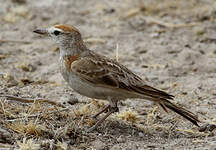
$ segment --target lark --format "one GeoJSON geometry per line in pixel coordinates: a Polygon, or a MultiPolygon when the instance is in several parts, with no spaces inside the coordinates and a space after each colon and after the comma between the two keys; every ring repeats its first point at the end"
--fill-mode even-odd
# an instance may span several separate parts
{"type": "Polygon", "coordinates": [[[175,97],[165,92],[150,86],[145,81],[123,65],[116,61],[99,54],[87,48],[84,43],[81,34],[79,30],[73,26],[64,24],[60,24],[58,25],[54,25],[49,28],[39,29],[34,30],[34,32],[39,34],[46,35],[52,38],[58,45],[60,49],[60,70],[63,77],[70,87],[76,92],[84,96],[91,98],[105,100],[109,101],[109,104],[103,109],[92,117],[97,118],[101,113],[105,112],[106,114],[100,119],[95,123],[95,125],[88,129],[89,132],[95,129],[109,116],[113,113],[119,111],[117,104],[120,100],[133,99],[138,99],[149,100],[154,102],[158,104],[167,112],[168,112],[167,108],[177,113],[185,118],[197,126],[199,121],[197,116],[191,112],[171,102],[171,100],[175,97]]]}

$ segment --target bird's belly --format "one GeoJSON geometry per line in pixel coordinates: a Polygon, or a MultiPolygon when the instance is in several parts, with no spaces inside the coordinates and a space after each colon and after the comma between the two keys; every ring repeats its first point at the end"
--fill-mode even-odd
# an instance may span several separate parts
{"type": "Polygon", "coordinates": [[[64,73],[62,73],[62,74],[64,78],[68,83],[71,88],[78,93],[84,96],[86,96],[92,98],[101,99],[106,100],[110,98],[119,100],[129,98],[130,96],[125,93],[122,93],[117,90],[115,90],[99,86],[93,84],[87,81],[84,81],[77,76],[71,72],[69,76],[64,73]]]}

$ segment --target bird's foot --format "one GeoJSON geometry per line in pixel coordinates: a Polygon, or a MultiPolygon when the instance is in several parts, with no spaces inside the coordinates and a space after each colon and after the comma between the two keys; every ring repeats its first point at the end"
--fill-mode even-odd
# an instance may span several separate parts
{"type": "Polygon", "coordinates": [[[97,128],[99,124],[101,124],[106,118],[112,114],[112,113],[120,111],[119,110],[119,108],[117,107],[112,107],[109,105],[105,107],[104,110],[103,108],[104,111],[99,112],[99,113],[95,114],[97,115],[96,118],[99,114],[100,112],[101,113],[105,111],[105,108],[106,108],[106,111],[108,109],[109,110],[105,116],[98,121],[97,121],[95,125],[94,125],[88,129],[87,128],[87,132],[91,132],[97,128]]]}
{"type": "Polygon", "coordinates": [[[98,117],[101,113],[105,112],[109,112],[109,110],[111,106],[109,105],[106,106],[100,111],[93,116],[91,117],[95,119],[97,118],[97,115],[98,117]]]}

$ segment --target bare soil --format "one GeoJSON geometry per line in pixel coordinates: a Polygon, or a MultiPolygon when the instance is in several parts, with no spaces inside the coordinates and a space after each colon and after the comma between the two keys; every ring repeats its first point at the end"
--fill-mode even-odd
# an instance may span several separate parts
{"type": "Polygon", "coordinates": [[[12,98],[0,97],[0,148],[41,149],[71,149],[122,150],[165,149],[216,149],[216,141],[214,125],[216,125],[216,1],[210,0],[172,0],[144,0],[131,1],[127,0],[111,0],[107,1],[85,0],[0,0],[0,20],[1,24],[0,33],[0,96],[7,95],[32,99],[47,99],[61,104],[69,108],[65,108],[45,102],[34,101],[30,103],[16,101],[12,98]],[[120,112],[111,116],[95,131],[91,133],[84,132],[95,122],[90,116],[100,110],[108,102],[97,100],[93,100],[79,95],[70,88],[60,75],[58,65],[58,55],[59,51],[56,44],[49,39],[35,35],[32,31],[38,27],[47,27],[59,23],[70,24],[80,29],[84,39],[89,48],[116,60],[116,48],[118,44],[118,61],[129,68],[148,82],[148,84],[163,90],[175,96],[175,103],[184,107],[198,115],[201,121],[200,125],[210,124],[213,126],[202,132],[189,122],[173,112],[167,113],[149,101],[129,99],[119,104],[120,112]]]}

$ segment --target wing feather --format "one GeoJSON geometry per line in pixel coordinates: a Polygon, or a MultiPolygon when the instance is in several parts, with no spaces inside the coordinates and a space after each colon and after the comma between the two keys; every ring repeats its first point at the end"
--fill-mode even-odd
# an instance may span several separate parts
{"type": "Polygon", "coordinates": [[[73,73],[75,73],[84,80],[86,80],[97,85],[109,88],[119,88],[125,90],[142,94],[152,97],[159,98],[171,99],[174,97],[171,95],[167,94],[167,93],[160,90],[154,88],[150,86],[146,85],[145,81],[140,78],[127,68],[124,66],[113,60],[107,58],[94,53],[95,54],[90,54],[90,57],[84,57],[76,61],[71,65],[71,69],[73,73]]]}

